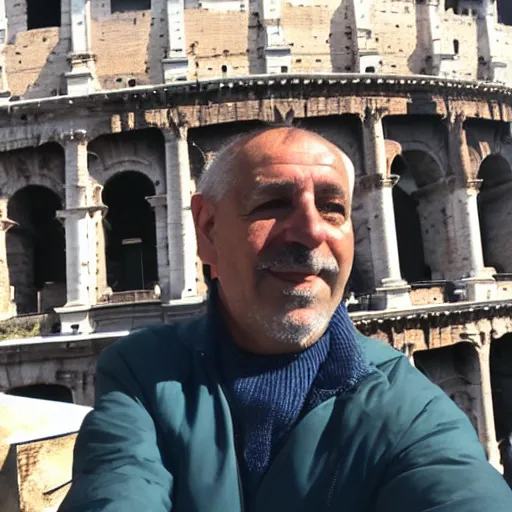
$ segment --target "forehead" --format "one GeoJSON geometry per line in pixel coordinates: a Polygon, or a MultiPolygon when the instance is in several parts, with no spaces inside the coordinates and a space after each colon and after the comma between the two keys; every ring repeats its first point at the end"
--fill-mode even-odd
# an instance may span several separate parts
{"type": "Polygon", "coordinates": [[[293,184],[297,186],[303,185],[309,182],[316,187],[322,184],[335,184],[340,188],[348,190],[349,182],[349,177],[344,158],[340,150],[323,139],[308,135],[286,140],[272,139],[266,136],[264,140],[252,140],[240,151],[237,164],[240,184],[249,192],[247,188],[259,188],[266,183],[275,183],[279,182],[293,184]]]}

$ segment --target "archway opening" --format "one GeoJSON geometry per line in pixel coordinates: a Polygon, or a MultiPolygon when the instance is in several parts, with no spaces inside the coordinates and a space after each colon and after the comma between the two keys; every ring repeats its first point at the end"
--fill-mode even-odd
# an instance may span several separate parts
{"type": "Polygon", "coordinates": [[[6,392],[6,394],[22,397],[47,400],[63,402],[69,403],[73,403],[73,396],[71,390],[65,386],[56,384],[35,384],[26,386],[16,387],[6,392]]]}
{"type": "Polygon", "coordinates": [[[512,365],[509,364],[512,359],[512,333],[508,333],[500,338],[492,341],[490,355],[490,367],[493,399],[493,403],[497,440],[499,441],[507,437],[512,435],[512,365]]]}
{"type": "Polygon", "coordinates": [[[105,221],[105,234],[107,269],[107,282],[114,292],[151,289],[158,281],[155,215],[146,198],[155,195],[155,187],[151,180],[144,174],[136,171],[124,171],[113,176],[106,184],[102,193],[103,202],[109,208],[105,221]]]}
{"type": "Polygon", "coordinates": [[[418,202],[412,193],[418,188],[406,159],[398,155],[393,161],[391,167],[391,174],[398,176],[399,180],[397,184],[393,189],[393,199],[399,256],[401,273],[403,278],[410,283],[426,281],[431,279],[431,272],[425,263],[424,248],[420,218],[418,211],[418,202]]]}
{"type": "Polygon", "coordinates": [[[505,477],[510,486],[512,486],[512,462],[510,455],[512,440],[512,365],[509,364],[512,359],[512,333],[507,333],[500,338],[492,341],[490,352],[490,367],[494,416],[495,423],[496,437],[500,450],[505,472],[505,477]]]}
{"type": "Polygon", "coordinates": [[[139,11],[143,10],[147,10],[151,9],[151,0],[111,0],[111,13],[120,12],[139,11]]]}
{"type": "Polygon", "coordinates": [[[61,27],[61,4],[60,0],[46,0],[43,2],[40,0],[27,0],[26,8],[27,16],[27,30],[51,27],[61,27]]]}
{"type": "Polygon", "coordinates": [[[498,19],[499,23],[502,23],[506,25],[512,26],[512,3],[508,0],[497,0],[498,19]]]}
{"type": "Polygon", "coordinates": [[[478,197],[478,205],[483,255],[485,266],[494,267],[498,273],[512,273],[512,262],[510,256],[512,249],[512,205],[509,200],[512,189],[512,170],[506,159],[500,155],[490,155],[481,163],[477,177],[482,180],[480,191],[478,197]]]}
{"type": "Polygon", "coordinates": [[[18,314],[23,314],[47,311],[64,304],[66,300],[66,273],[65,234],[63,225],[56,217],[56,212],[62,209],[62,202],[55,192],[43,186],[29,185],[17,191],[8,202],[8,217],[18,224],[9,230],[6,237],[7,254],[10,282],[14,289],[14,297],[18,314]]]}
{"type": "Polygon", "coordinates": [[[451,346],[415,352],[414,357],[415,366],[427,377],[441,388],[459,407],[468,417],[476,430],[479,431],[479,421],[480,377],[478,369],[478,356],[473,345],[468,342],[460,342],[451,346]]]}

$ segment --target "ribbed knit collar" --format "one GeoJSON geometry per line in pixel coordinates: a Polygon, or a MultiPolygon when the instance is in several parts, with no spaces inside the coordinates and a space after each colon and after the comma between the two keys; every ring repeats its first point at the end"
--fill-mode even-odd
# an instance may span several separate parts
{"type": "MultiPolygon", "coordinates": [[[[330,349],[327,359],[321,366],[312,388],[309,400],[311,407],[316,405],[335,395],[346,392],[353,388],[363,379],[376,369],[365,360],[362,349],[357,341],[355,329],[344,304],[340,304],[332,317],[329,325],[330,349]]],[[[222,318],[219,307],[219,299],[216,280],[213,280],[210,285],[207,308],[206,330],[200,350],[215,356],[218,348],[217,341],[219,338],[225,338],[230,336],[227,328],[222,318]]]]}

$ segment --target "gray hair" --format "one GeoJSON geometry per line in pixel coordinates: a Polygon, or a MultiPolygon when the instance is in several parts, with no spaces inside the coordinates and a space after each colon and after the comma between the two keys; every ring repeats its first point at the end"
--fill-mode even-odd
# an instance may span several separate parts
{"type": "MultiPolygon", "coordinates": [[[[219,202],[231,187],[235,185],[238,175],[235,171],[233,164],[239,152],[243,146],[242,141],[251,139],[262,133],[279,127],[271,126],[248,133],[237,135],[224,145],[211,161],[206,165],[200,178],[196,191],[199,194],[214,202],[219,202]]],[[[355,169],[354,165],[348,156],[339,148],[340,152],[348,174],[349,184],[350,198],[352,198],[355,184],[355,169]]],[[[294,128],[310,134],[323,138],[320,134],[299,128],[294,128]]]]}
{"type": "Polygon", "coordinates": [[[224,145],[211,161],[207,163],[200,177],[196,192],[204,196],[214,202],[218,202],[236,182],[236,175],[233,168],[235,159],[241,147],[240,142],[248,135],[242,134],[234,137],[228,143],[224,145]]]}

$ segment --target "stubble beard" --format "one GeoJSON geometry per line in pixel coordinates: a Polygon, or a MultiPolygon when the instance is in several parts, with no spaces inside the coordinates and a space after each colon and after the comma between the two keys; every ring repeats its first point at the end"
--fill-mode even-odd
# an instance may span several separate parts
{"type": "Polygon", "coordinates": [[[332,312],[316,310],[315,305],[318,301],[317,295],[308,290],[286,289],[283,293],[286,305],[284,310],[274,314],[262,311],[254,311],[249,314],[249,321],[255,330],[261,332],[264,337],[279,345],[291,345],[301,348],[305,348],[319,338],[328,327],[332,312]],[[305,308],[311,309],[309,313],[302,313],[302,318],[298,318],[294,313],[305,308]]]}

